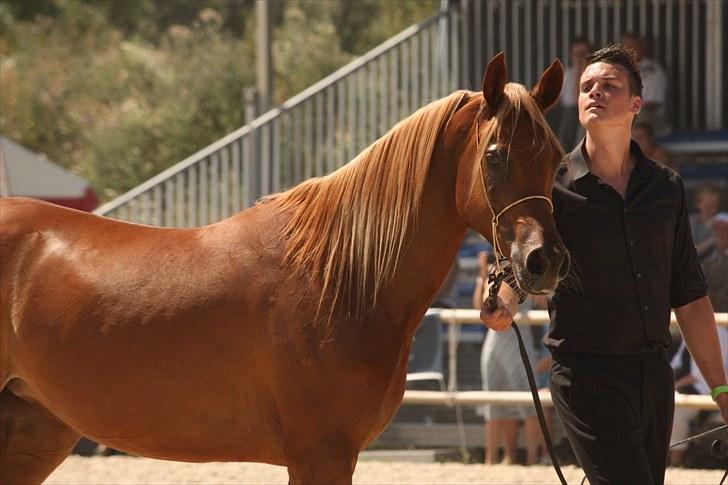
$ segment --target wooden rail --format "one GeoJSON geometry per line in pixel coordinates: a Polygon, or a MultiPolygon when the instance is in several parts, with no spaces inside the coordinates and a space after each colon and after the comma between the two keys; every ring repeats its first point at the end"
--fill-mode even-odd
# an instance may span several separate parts
{"type": "MultiPolygon", "coordinates": [[[[503,391],[434,391],[406,390],[402,403],[411,405],[472,406],[487,404],[518,406],[529,406],[533,404],[531,393],[526,391],[507,392],[503,391]]],[[[708,395],[688,395],[675,393],[675,406],[680,407],[705,410],[717,409],[716,405],[708,395]]],[[[544,406],[552,407],[552,402],[550,392],[542,390],[539,395],[541,401],[544,406]]]]}
{"type": "MultiPolygon", "coordinates": [[[[529,392],[457,391],[457,354],[459,331],[460,325],[475,324],[482,325],[479,310],[471,309],[441,309],[438,313],[443,322],[448,325],[449,367],[449,378],[446,392],[436,391],[420,391],[410,390],[406,391],[403,400],[403,404],[424,405],[444,405],[448,406],[461,405],[501,404],[506,405],[532,405],[532,398],[529,392]]],[[[702,409],[716,409],[715,404],[709,396],[697,395],[685,395],[676,393],[675,406],[702,409]]],[[[544,310],[531,310],[522,314],[518,312],[514,318],[518,325],[543,325],[549,322],[548,312],[544,310]]],[[[728,326],[728,313],[716,313],[715,318],[718,326],[728,326]]],[[[542,403],[546,406],[552,406],[550,392],[542,392],[540,395],[542,403]]],[[[674,313],[671,313],[671,324],[676,326],[677,322],[674,313]]]]}

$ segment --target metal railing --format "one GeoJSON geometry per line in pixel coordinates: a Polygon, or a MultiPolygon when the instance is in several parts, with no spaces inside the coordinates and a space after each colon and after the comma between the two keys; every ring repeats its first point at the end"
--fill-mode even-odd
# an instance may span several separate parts
{"type": "Polygon", "coordinates": [[[645,40],[649,56],[665,69],[668,80],[667,109],[674,131],[725,130],[728,98],[723,92],[728,75],[728,64],[724,61],[727,51],[725,26],[728,5],[725,1],[707,0],[463,0],[464,17],[470,20],[462,30],[471,34],[466,44],[472,46],[466,65],[472,66],[465,76],[471,88],[479,88],[484,65],[496,53],[505,50],[511,78],[528,86],[535,84],[541,72],[555,57],[559,57],[566,67],[569,63],[569,44],[576,37],[584,37],[596,48],[620,42],[624,33],[636,33],[645,40]]]}
{"type": "Polygon", "coordinates": [[[530,87],[555,56],[568,65],[568,45],[574,36],[585,36],[597,46],[619,41],[623,32],[635,32],[647,39],[656,60],[667,69],[670,87],[669,105],[674,130],[726,129],[724,114],[728,109],[728,97],[723,94],[724,79],[728,79],[728,63],[722,62],[727,49],[724,31],[726,4],[710,0],[451,0],[449,8],[421,23],[411,27],[272,110],[123,195],[97,209],[95,213],[129,221],[162,226],[193,227],[215,222],[251,205],[258,197],[290,187],[307,178],[324,175],[343,165],[399,121],[423,105],[462,87],[479,90],[485,64],[497,51],[505,50],[511,78],[530,87]]]}
{"type": "MultiPolygon", "coordinates": [[[[443,405],[447,406],[493,404],[527,406],[532,404],[531,392],[458,391],[457,370],[459,331],[461,325],[475,324],[481,326],[480,311],[475,309],[441,309],[438,313],[443,322],[448,328],[448,376],[447,391],[424,391],[406,390],[403,400],[403,404],[427,405],[443,405]]],[[[676,395],[676,406],[708,410],[717,408],[710,396],[694,396],[676,395]]],[[[519,326],[542,325],[548,324],[550,320],[547,310],[531,310],[522,314],[518,312],[514,317],[519,326]]],[[[728,313],[715,313],[716,325],[728,328],[728,313]]],[[[552,406],[549,393],[543,393],[540,398],[545,406],[552,406]]],[[[676,327],[677,321],[675,314],[671,312],[671,325],[676,327]]]]}
{"type": "Polygon", "coordinates": [[[329,173],[349,161],[397,122],[425,104],[453,92],[459,84],[459,16],[456,10],[446,10],[419,24],[409,28],[262,116],[95,211],[100,214],[129,221],[162,226],[191,227],[212,223],[251,205],[259,197],[292,186],[305,179],[329,173]]]}

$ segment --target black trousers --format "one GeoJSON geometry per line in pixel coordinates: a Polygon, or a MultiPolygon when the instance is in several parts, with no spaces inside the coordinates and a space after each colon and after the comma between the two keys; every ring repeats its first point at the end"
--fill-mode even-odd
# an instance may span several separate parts
{"type": "Polygon", "coordinates": [[[674,376],[665,352],[661,350],[637,355],[555,354],[550,370],[550,387],[555,408],[564,426],[567,437],[591,485],[660,485],[664,483],[674,411],[674,376]]]}

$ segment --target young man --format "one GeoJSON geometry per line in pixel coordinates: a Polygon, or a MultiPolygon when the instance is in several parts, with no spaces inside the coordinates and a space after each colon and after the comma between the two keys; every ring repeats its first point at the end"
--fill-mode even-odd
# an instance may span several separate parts
{"type": "MultiPolygon", "coordinates": [[[[712,390],[724,420],[728,421],[728,392],[713,312],[692,241],[683,186],[678,174],[646,158],[630,137],[632,122],[641,109],[641,78],[632,52],[621,46],[611,46],[590,54],[580,79],[579,118],[587,136],[569,156],[560,173],[552,195],[558,231],[571,254],[572,272],[556,289],[550,303],[551,326],[545,341],[554,358],[550,371],[552,398],[573,449],[591,484],[663,484],[674,406],[674,378],[665,352],[671,341],[669,330],[670,310],[674,308],[685,342],[712,390]]],[[[518,298],[506,284],[501,288],[498,307],[491,313],[484,304],[480,316],[490,329],[507,330],[518,298]]]]}

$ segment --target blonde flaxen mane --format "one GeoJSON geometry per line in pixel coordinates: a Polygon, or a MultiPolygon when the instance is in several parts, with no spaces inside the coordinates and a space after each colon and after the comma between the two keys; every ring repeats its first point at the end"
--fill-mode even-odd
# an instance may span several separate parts
{"type": "MultiPolygon", "coordinates": [[[[294,268],[307,269],[322,286],[319,308],[320,314],[328,295],[330,299],[331,317],[338,306],[354,318],[362,318],[376,303],[380,289],[394,274],[408,233],[414,225],[430,162],[438,135],[449,121],[463,99],[476,94],[468,91],[458,91],[422,108],[399,123],[345,166],[326,176],[310,179],[287,191],[265,198],[292,215],[285,228],[286,248],[285,261],[294,268]]],[[[508,84],[505,91],[508,101],[504,102],[486,129],[485,142],[498,134],[505,118],[521,110],[520,96],[530,98],[524,88],[514,90],[508,84]]],[[[533,128],[543,117],[539,111],[533,128]]],[[[527,111],[531,112],[530,102],[526,101],[527,111]]]]}

